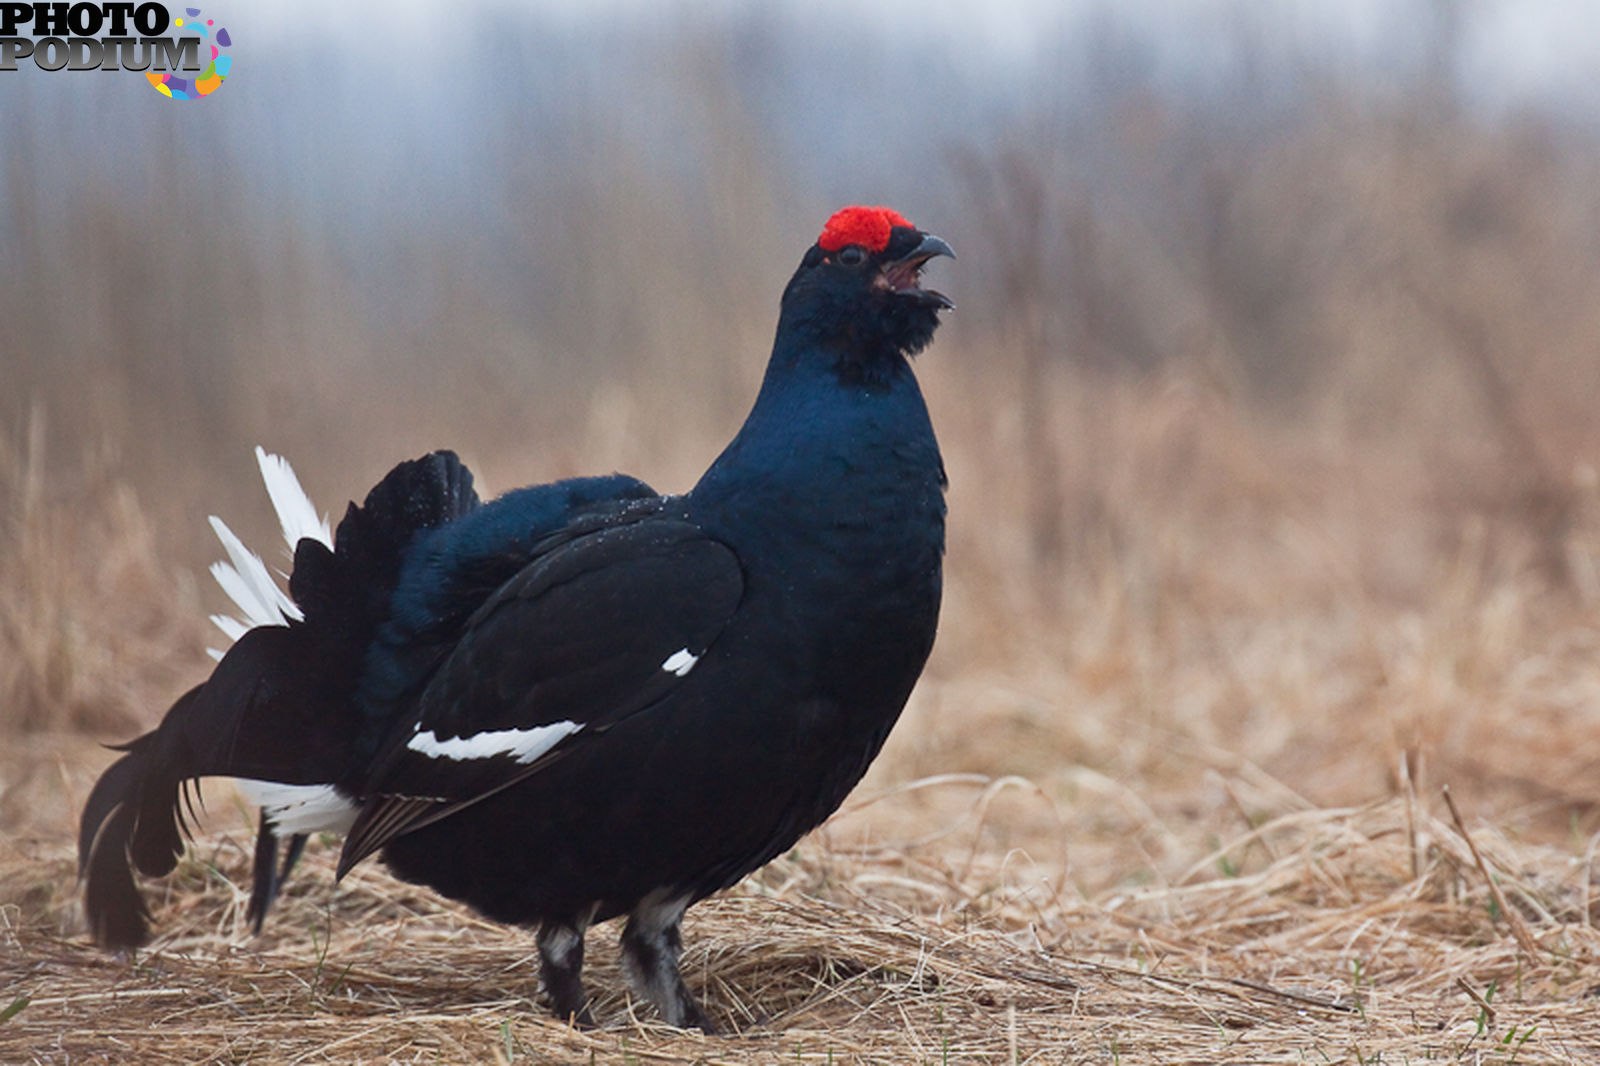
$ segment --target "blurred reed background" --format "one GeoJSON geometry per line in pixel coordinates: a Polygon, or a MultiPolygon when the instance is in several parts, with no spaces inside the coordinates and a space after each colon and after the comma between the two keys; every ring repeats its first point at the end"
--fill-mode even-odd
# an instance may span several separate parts
{"type": "MultiPolygon", "coordinates": [[[[935,271],[960,306],[919,366],[953,478],[948,612],[934,666],[881,772],[895,779],[944,770],[1021,773],[1068,800],[1089,780],[1122,782],[1162,814],[1192,802],[1218,765],[1257,764],[1325,803],[1382,789],[1400,758],[1449,768],[1562,817],[1589,818],[1600,712],[1596,463],[1600,458],[1600,92],[1578,38],[1598,20],[1505,2],[1131,4],[1082,0],[970,14],[946,5],[467,5],[218,7],[235,37],[236,73],[213,99],[175,106],[127,74],[0,74],[0,730],[15,735],[68,728],[120,740],[202,675],[211,544],[204,515],[217,512],[261,546],[275,537],[250,454],[256,442],[290,457],[315,499],[336,512],[402,457],[453,446],[491,492],[568,474],[623,468],[666,490],[685,490],[738,424],[759,382],[781,287],[831,209],[848,202],[887,202],[953,243],[961,258],[935,271]]],[[[1108,849],[1138,839],[1101,807],[1108,849]]]]}

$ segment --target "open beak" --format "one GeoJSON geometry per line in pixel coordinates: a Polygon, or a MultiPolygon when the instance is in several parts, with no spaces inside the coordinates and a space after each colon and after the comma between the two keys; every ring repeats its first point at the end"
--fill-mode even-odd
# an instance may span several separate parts
{"type": "Polygon", "coordinates": [[[880,277],[883,285],[897,294],[912,298],[925,305],[947,310],[955,308],[955,303],[943,294],[920,286],[920,275],[923,268],[931,259],[941,256],[955,258],[955,252],[945,240],[930,234],[924,234],[919,244],[904,257],[886,264],[880,277]]]}

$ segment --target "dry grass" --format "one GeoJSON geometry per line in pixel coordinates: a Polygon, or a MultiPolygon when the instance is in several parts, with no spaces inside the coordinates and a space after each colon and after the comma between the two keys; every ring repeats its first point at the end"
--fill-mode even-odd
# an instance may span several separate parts
{"type": "Polygon", "coordinates": [[[162,559],[153,528],[112,453],[90,447],[47,474],[47,425],[43,408],[36,408],[15,434],[0,433],[0,660],[0,728],[11,733],[66,728],[98,734],[125,733],[150,719],[150,692],[169,688],[196,668],[201,615],[193,581],[178,577],[162,559]]]}
{"type": "MultiPolygon", "coordinates": [[[[1439,803],[1412,792],[1355,808],[1285,810],[1227,838],[1166,883],[1084,894],[1062,884],[1060,866],[970,843],[953,848],[882,838],[869,850],[837,844],[864,807],[893,807],[925,793],[986,794],[961,781],[930,782],[860,801],[826,833],[690,916],[685,970],[731,1036],[710,1039],[663,1028],[625,997],[610,937],[595,936],[590,970],[602,1029],[580,1033],[547,1019],[536,1000],[531,939],[369,869],[332,888],[333,846],[315,844],[266,936],[254,941],[242,933],[249,836],[241,828],[208,834],[155,897],[164,935],[134,962],[94,952],[75,927],[71,856],[60,837],[10,842],[0,864],[3,998],[15,1011],[0,1029],[0,1062],[246,1061],[777,1062],[1587,1062],[1600,1052],[1600,1026],[1592,1007],[1600,939],[1594,927],[1594,842],[1579,851],[1517,843],[1481,822],[1458,828],[1439,803]]],[[[1233,812],[1217,809],[1200,819],[1220,831],[1233,812]]]]}

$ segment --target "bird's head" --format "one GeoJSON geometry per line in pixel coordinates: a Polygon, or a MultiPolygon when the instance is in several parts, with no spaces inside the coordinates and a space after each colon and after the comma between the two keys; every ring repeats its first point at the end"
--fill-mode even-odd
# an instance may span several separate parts
{"type": "Polygon", "coordinates": [[[884,207],[852,206],[841,209],[828,220],[815,244],[808,250],[783,295],[782,321],[802,336],[818,342],[837,354],[842,370],[874,378],[876,367],[919,352],[930,343],[939,321],[938,312],[955,306],[946,295],[920,286],[921,271],[932,258],[955,254],[943,239],[920,230],[899,213],[884,207]]]}

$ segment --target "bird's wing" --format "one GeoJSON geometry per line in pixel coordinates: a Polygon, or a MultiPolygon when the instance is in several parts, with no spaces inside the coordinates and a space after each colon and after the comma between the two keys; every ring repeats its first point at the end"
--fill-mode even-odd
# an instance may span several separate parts
{"type": "MultiPolygon", "coordinates": [[[[414,708],[420,692],[472,623],[474,615],[520,572],[559,545],[598,528],[648,515],[666,502],[642,482],[619,474],[605,477],[577,478],[512,491],[433,531],[409,551],[385,606],[386,616],[365,648],[355,701],[364,719],[355,765],[371,765],[389,731],[414,708]]],[[[344,779],[337,783],[358,790],[362,781],[344,779]]]]}
{"type": "Polygon", "coordinates": [[[396,725],[364,785],[361,811],[343,846],[339,875],[396,836],[432,822],[518,782],[576,743],[601,743],[611,725],[658,703],[681,685],[736,612],[744,591],[741,567],[733,551],[691,523],[660,517],[607,528],[564,542],[536,558],[483,604],[419,697],[414,711],[396,725]]]}

